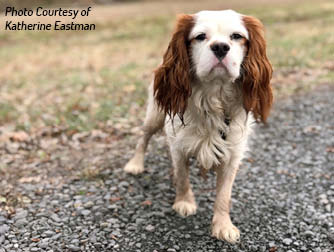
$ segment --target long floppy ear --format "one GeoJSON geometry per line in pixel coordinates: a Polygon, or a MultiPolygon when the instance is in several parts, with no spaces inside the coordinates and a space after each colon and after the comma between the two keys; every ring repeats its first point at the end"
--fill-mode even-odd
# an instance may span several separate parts
{"type": "Polygon", "coordinates": [[[171,40],[163,58],[163,63],[155,70],[154,85],[154,93],[156,101],[160,109],[173,118],[177,113],[183,124],[183,115],[187,106],[187,101],[190,96],[192,91],[190,81],[191,81],[190,70],[189,46],[190,42],[188,38],[190,32],[194,24],[194,20],[193,16],[183,14],[178,17],[177,24],[171,40]]]}
{"type": "Polygon", "coordinates": [[[264,32],[262,23],[256,18],[248,16],[243,16],[243,22],[249,33],[249,39],[247,43],[248,50],[242,65],[242,71],[243,69],[242,78],[243,100],[246,111],[252,111],[256,119],[259,119],[265,123],[268,116],[272,105],[273,99],[272,89],[270,83],[272,75],[272,67],[266,55],[266,43],[264,37],[264,32]]]}

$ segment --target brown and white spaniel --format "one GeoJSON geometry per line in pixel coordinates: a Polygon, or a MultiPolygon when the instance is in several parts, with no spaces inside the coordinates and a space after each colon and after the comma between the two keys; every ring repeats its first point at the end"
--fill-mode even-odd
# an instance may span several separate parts
{"type": "Polygon", "coordinates": [[[202,11],[192,15],[180,15],[174,32],[168,47],[163,57],[163,63],[154,71],[154,79],[150,85],[147,112],[143,128],[144,135],[139,139],[134,157],[127,163],[124,169],[127,173],[137,174],[144,171],[144,153],[152,135],[164,127],[168,141],[174,169],[174,176],[176,188],[176,195],[173,209],[182,216],[195,214],[197,206],[189,181],[188,158],[194,155],[203,169],[215,169],[217,176],[216,191],[216,198],[212,223],[212,236],[233,243],[238,241],[240,236],[239,230],[232,224],[229,213],[229,209],[232,186],[240,163],[247,148],[247,139],[251,131],[251,125],[257,120],[265,122],[271,108],[273,97],[270,82],[272,74],[272,67],[267,57],[263,26],[259,20],[253,17],[243,15],[231,10],[222,11],[202,11]]]}

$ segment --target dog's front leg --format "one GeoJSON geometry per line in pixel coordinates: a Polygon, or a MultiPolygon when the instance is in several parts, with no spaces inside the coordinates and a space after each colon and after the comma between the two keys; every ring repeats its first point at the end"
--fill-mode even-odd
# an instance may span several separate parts
{"type": "Polygon", "coordinates": [[[239,164],[239,160],[233,160],[227,165],[218,167],[216,171],[217,175],[216,192],[216,199],[214,209],[214,214],[212,222],[212,235],[218,239],[222,239],[228,242],[233,243],[238,242],[240,235],[238,228],[233,225],[231,221],[229,212],[230,204],[231,193],[233,184],[238,168],[239,164]]]}
{"type": "Polygon", "coordinates": [[[192,191],[189,179],[189,171],[188,158],[181,150],[171,147],[171,153],[174,169],[174,181],[176,189],[176,196],[175,201],[172,208],[182,216],[185,217],[196,213],[196,208],[197,208],[193,192],[192,191]]]}
{"type": "Polygon", "coordinates": [[[144,124],[142,128],[143,130],[143,134],[140,138],[137,144],[134,156],[128,162],[124,167],[124,171],[128,173],[137,174],[144,172],[144,157],[149,141],[153,134],[155,134],[158,130],[162,129],[164,125],[165,115],[162,111],[159,110],[155,101],[154,102],[153,87],[153,83],[151,83],[148,93],[148,104],[144,124]]]}

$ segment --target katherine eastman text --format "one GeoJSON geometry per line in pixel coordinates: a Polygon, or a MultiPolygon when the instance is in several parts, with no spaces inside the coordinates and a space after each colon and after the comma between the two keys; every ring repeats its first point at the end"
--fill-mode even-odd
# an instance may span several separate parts
{"type": "Polygon", "coordinates": [[[36,9],[22,8],[24,9],[17,9],[12,6],[7,6],[5,12],[5,16],[19,17],[24,16],[24,17],[31,16],[35,15],[39,17],[41,16],[46,17],[46,16],[53,17],[67,17],[72,19],[72,22],[60,21],[56,21],[52,24],[53,23],[42,23],[44,22],[31,23],[23,21],[15,21],[7,20],[5,24],[5,30],[16,31],[26,31],[24,30],[33,31],[47,31],[54,30],[65,31],[96,30],[96,24],[79,23],[73,22],[78,16],[84,17],[88,17],[91,13],[92,7],[89,7],[81,9],[70,9],[62,8],[50,9],[42,7],[36,7],[36,9]]]}
{"type": "Polygon", "coordinates": [[[65,31],[63,30],[72,31],[76,31],[95,30],[97,25],[93,24],[84,24],[71,22],[69,23],[64,23],[61,21],[55,21],[54,25],[50,24],[40,23],[40,22],[32,24],[30,23],[26,23],[23,21],[16,22],[10,21],[6,21],[5,30],[16,31],[28,30],[31,31],[47,31],[54,30],[65,31]]]}

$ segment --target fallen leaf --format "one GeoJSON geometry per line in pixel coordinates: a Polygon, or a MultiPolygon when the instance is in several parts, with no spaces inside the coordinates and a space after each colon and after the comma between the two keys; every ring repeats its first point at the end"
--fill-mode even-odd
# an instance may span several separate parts
{"type": "Polygon", "coordinates": [[[29,135],[26,132],[22,131],[18,131],[20,132],[15,132],[11,133],[10,139],[13,141],[22,142],[26,141],[29,139],[29,135]]]}
{"type": "Polygon", "coordinates": [[[32,202],[30,198],[25,196],[23,196],[21,200],[22,200],[23,203],[28,204],[32,202]]]}
{"type": "Polygon", "coordinates": [[[83,141],[84,139],[85,138],[89,136],[90,134],[90,132],[79,132],[81,133],[77,133],[72,136],[72,140],[75,141],[83,141]]]}
{"type": "Polygon", "coordinates": [[[145,205],[149,206],[153,204],[152,203],[150,200],[146,200],[144,201],[140,204],[145,205]]]}
{"type": "Polygon", "coordinates": [[[0,203],[6,203],[7,201],[7,199],[5,197],[1,196],[0,197],[0,203]]]}
{"type": "Polygon", "coordinates": [[[316,133],[320,131],[321,131],[321,126],[319,125],[310,125],[306,127],[303,129],[303,132],[307,134],[308,133],[316,133]]]}
{"type": "Polygon", "coordinates": [[[115,235],[111,234],[110,237],[115,240],[117,240],[117,237],[115,235]]]}
{"type": "Polygon", "coordinates": [[[31,238],[31,241],[34,242],[39,242],[41,240],[38,238],[31,238]]]}
{"type": "Polygon", "coordinates": [[[331,146],[326,148],[326,152],[333,153],[334,153],[334,146],[331,146]]]}
{"type": "Polygon", "coordinates": [[[276,252],[277,251],[277,247],[271,247],[269,250],[269,252],[276,252]]]}
{"type": "Polygon", "coordinates": [[[112,197],[111,199],[110,197],[110,202],[113,203],[120,200],[122,198],[118,197],[112,197]]]}
{"type": "Polygon", "coordinates": [[[19,180],[20,183],[27,183],[36,182],[36,183],[41,181],[41,176],[34,176],[30,177],[23,177],[20,179],[19,180]]]}
{"type": "Polygon", "coordinates": [[[104,139],[108,137],[108,134],[107,134],[100,130],[92,130],[91,134],[91,138],[95,140],[102,139],[104,139]]]}

